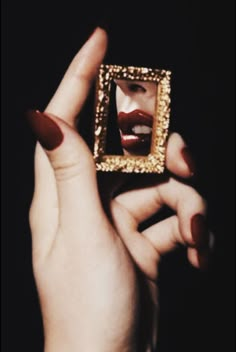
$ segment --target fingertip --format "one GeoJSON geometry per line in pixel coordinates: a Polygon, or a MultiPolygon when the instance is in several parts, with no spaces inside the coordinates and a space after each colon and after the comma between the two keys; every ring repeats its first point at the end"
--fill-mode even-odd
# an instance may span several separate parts
{"type": "Polygon", "coordinates": [[[189,248],[188,251],[188,259],[191,265],[197,269],[199,269],[203,271],[207,271],[209,267],[209,254],[208,250],[200,251],[194,248],[189,248]]]}
{"type": "Polygon", "coordinates": [[[190,176],[191,177],[195,175],[196,173],[196,166],[192,155],[188,147],[186,145],[181,151],[182,157],[185,163],[185,169],[187,166],[187,171],[190,176]]]}
{"type": "Polygon", "coordinates": [[[199,214],[195,214],[191,217],[190,224],[192,239],[195,246],[199,249],[206,248],[209,244],[209,233],[206,219],[205,215],[198,213],[199,214]]]}
{"type": "Polygon", "coordinates": [[[90,79],[95,77],[97,70],[99,66],[103,61],[107,50],[108,40],[108,36],[106,31],[103,28],[97,27],[95,29],[83,46],[79,51],[75,57],[73,61],[72,69],[72,73],[79,77],[85,77],[90,79]]]}
{"type": "Polygon", "coordinates": [[[108,36],[107,31],[105,27],[104,25],[104,27],[100,25],[99,25],[95,28],[95,32],[96,30],[99,34],[100,35],[107,39],[108,36]]]}
{"type": "Polygon", "coordinates": [[[189,178],[194,176],[196,172],[195,162],[187,146],[182,137],[177,133],[175,132],[170,135],[167,145],[166,161],[166,165],[169,170],[176,175],[183,178],[189,178]]]}
{"type": "Polygon", "coordinates": [[[104,44],[107,44],[108,40],[108,35],[106,29],[102,27],[99,24],[93,31],[89,37],[87,41],[88,42],[92,41],[92,43],[95,39],[95,41],[104,42],[104,44]]]}

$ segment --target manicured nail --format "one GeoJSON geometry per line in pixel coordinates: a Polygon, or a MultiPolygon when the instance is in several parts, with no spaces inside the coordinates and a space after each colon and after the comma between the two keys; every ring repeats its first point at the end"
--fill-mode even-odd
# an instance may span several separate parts
{"type": "Polygon", "coordinates": [[[187,165],[192,176],[195,174],[196,170],[196,166],[192,156],[190,152],[188,147],[184,147],[181,152],[182,154],[182,156],[187,165]]]}
{"type": "Polygon", "coordinates": [[[201,250],[202,249],[206,249],[209,241],[209,233],[205,217],[201,214],[195,214],[191,219],[191,231],[193,239],[194,242],[197,248],[201,250]]]}
{"type": "Polygon", "coordinates": [[[31,110],[26,113],[26,115],[27,119],[32,130],[36,136],[36,137],[42,146],[44,148],[49,151],[53,150],[59,146],[62,142],[64,137],[62,132],[58,125],[48,116],[44,113],[41,112],[37,110],[31,110]]]}
{"type": "Polygon", "coordinates": [[[208,253],[209,252],[206,252],[202,253],[198,253],[198,259],[200,267],[201,270],[206,271],[208,268],[209,270],[210,263],[210,259],[208,253]]]}

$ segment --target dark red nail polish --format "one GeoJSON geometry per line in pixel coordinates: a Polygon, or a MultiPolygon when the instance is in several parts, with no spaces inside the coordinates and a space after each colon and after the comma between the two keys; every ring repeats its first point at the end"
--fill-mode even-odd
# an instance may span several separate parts
{"type": "Polygon", "coordinates": [[[197,248],[201,249],[205,249],[207,248],[208,240],[209,235],[205,217],[201,214],[195,214],[191,219],[191,231],[193,239],[194,242],[197,248]]]}
{"type": "Polygon", "coordinates": [[[64,137],[62,132],[58,125],[48,116],[46,114],[36,110],[31,110],[26,113],[26,115],[27,119],[30,125],[32,130],[36,136],[43,148],[50,151],[58,147],[62,142],[64,137]]]}
{"type": "Polygon", "coordinates": [[[184,147],[181,152],[182,154],[182,156],[188,167],[190,172],[191,172],[192,175],[194,175],[196,171],[196,166],[192,156],[190,152],[188,147],[184,147]]]}
{"type": "Polygon", "coordinates": [[[208,252],[204,252],[202,253],[198,253],[198,257],[199,265],[201,270],[206,271],[208,268],[209,270],[210,262],[208,252]]]}

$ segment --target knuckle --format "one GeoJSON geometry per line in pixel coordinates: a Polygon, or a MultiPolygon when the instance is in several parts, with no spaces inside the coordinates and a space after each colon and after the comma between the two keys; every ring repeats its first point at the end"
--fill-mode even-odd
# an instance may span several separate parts
{"type": "Polygon", "coordinates": [[[91,170],[93,159],[89,157],[80,157],[75,153],[70,153],[68,157],[68,155],[63,156],[63,158],[59,158],[55,157],[56,158],[51,159],[52,166],[54,170],[55,177],[57,181],[66,181],[74,178],[78,176],[84,172],[86,170],[91,170]]]}
{"type": "Polygon", "coordinates": [[[78,68],[75,69],[72,74],[72,79],[76,79],[75,80],[80,82],[84,84],[90,83],[91,79],[92,81],[93,75],[90,73],[92,72],[82,71],[79,66],[78,68]]]}
{"type": "Polygon", "coordinates": [[[195,210],[205,212],[207,208],[207,203],[205,199],[197,192],[197,190],[190,186],[186,186],[186,192],[183,192],[186,203],[190,211],[191,210],[195,210]]]}
{"type": "Polygon", "coordinates": [[[195,191],[195,197],[194,197],[195,199],[193,203],[194,207],[201,212],[205,213],[206,209],[207,209],[207,205],[206,201],[200,194],[195,191]]]}
{"type": "Polygon", "coordinates": [[[77,162],[67,161],[69,162],[59,163],[56,162],[53,164],[55,176],[58,181],[64,181],[72,179],[77,176],[81,172],[81,168],[78,162],[77,162]]]}

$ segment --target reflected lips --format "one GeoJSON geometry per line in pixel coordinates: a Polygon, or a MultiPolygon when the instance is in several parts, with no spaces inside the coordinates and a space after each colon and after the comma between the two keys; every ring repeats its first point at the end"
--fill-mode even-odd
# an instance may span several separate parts
{"type": "Polygon", "coordinates": [[[147,155],[150,151],[151,140],[153,120],[153,116],[148,114],[145,112],[138,109],[128,113],[122,112],[118,113],[118,126],[120,130],[122,148],[126,150],[130,153],[140,154],[141,155],[147,155]]]}

